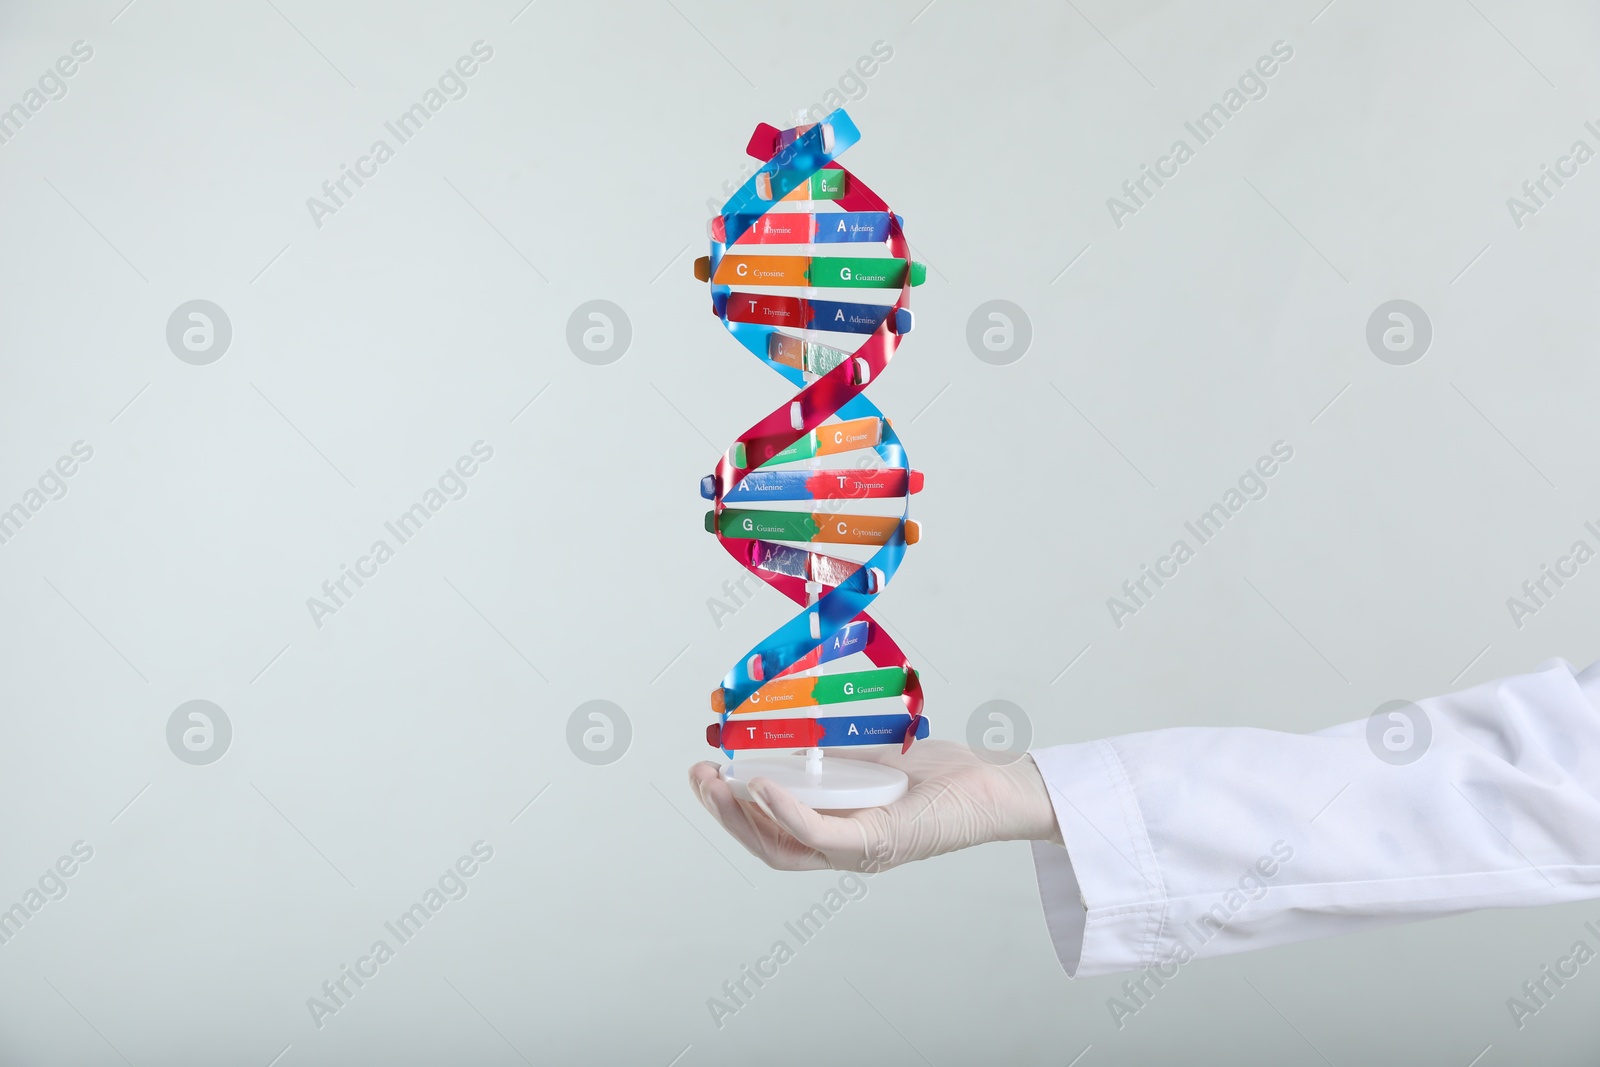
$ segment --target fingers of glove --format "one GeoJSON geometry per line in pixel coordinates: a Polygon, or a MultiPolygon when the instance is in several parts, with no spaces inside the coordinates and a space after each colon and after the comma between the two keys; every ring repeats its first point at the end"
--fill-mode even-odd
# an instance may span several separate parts
{"type": "Polygon", "coordinates": [[[751,821],[749,810],[735,799],[729,786],[719,779],[704,782],[701,791],[702,800],[724,829],[754,855],[765,860],[767,851],[758,831],[751,821]]]}
{"type": "Polygon", "coordinates": [[[750,784],[752,795],[758,798],[774,822],[801,843],[834,859],[860,855],[868,847],[859,824],[853,819],[822,815],[797,800],[788,792],[767,779],[757,778],[750,784]]]}
{"type": "Polygon", "coordinates": [[[788,831],[770,817],[757,801],[735,800],[757,833],[763,849],[760,858],[771,867],[782,870],[817,870],[828,869],[830,865],[827,857],[794,838],[788,831]]]}
{"type": "Polygon", "coordinates": [[[706,791],[706,787],[711,781],[721,778],[716,764],[708,761],[704,761],[691,766],[689,773],[689,784],[698,799],[710,814],[716,815],[716,811],[706,791]]]}
{"type": "Polygon", "coordinates": [[[726,783],[717,776],[704,782],[701,798],[718,822],[753,855],[772,868],[787,870],[805,870],[826,868],[826,863],[823,857],[795,841],[782,828],[762,814],[755,805],[737,800],[726,783]]]}

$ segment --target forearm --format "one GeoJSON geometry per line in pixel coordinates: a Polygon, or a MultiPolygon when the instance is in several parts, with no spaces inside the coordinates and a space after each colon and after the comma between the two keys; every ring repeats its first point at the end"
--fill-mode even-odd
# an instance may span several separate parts
{"type": "Polygon", "coordinates": [[[1409,765],[1384,762],[1369,745],[1365,719],[1306,736],[1245,729],[1168,729],[1034,752],[1052,801],[1065,846],[1034,845],[1052,938],[1069,973],[1098,974],[1160,965],[1175,958],[1222,954],[1371,926],[1474,909],[1590,898],[1600,894],[1600,686],[1595,668],[1578,679],[1563,665],[1419,703],[1431,725],[1431,746],[1409,765]]]}

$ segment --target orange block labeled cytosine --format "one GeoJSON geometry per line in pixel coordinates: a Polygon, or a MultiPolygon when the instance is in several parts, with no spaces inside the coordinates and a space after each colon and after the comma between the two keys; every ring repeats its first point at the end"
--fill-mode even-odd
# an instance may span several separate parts
{"type": "Polygon", "coordinates": [[[876,417],[866,417],[819,426],[816,430],[817,443],[816,454],[823,455],[845,452],[857,449],[876,447],[882,440],[882,421],[876,417]]]}
{"type": "MultiPolygon", "coordinates": [[[[818,532],[812,537],[812,542],[820,542],[863,545],[879,545],[886,542],[900,523],[900,518],[892,516],[839,515],[813,514],[812,519],[818,526],[818,532]]],[[[905,536],[907,544],[915,544],[920,536],[920,530],[915,520],[906,520],[905,536]]]]}
{"type": "Polygon", "coordinates": [[[782,256],[729,254],[722,258],[712,279],[713,283],[732,286],[740,284],[802,286],[807,284],[810,256],[782,256]]]}

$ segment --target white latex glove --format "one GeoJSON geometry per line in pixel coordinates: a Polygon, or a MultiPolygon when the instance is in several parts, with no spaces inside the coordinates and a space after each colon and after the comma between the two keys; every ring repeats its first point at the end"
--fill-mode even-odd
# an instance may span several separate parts
{"type": "Polygon", "coordinates": [[[906,795],[891,805],[830,815],[805,806],[771,780],[757,777],[749,785],[754,802],[738,801],[712,761],[699,763],[690,768],[690,784],[708,811],[753,854],[773,868],[787,870],[836,869],[874,872],[990,841],[1035,839],[1063,843],[1043,779],[1029,755],[1003,767],[990,764],[961,743],[924,739],[904,754],[891,747],[828,749],[825,756],[877,762],[904,771],[911,781],[906,795]]]}

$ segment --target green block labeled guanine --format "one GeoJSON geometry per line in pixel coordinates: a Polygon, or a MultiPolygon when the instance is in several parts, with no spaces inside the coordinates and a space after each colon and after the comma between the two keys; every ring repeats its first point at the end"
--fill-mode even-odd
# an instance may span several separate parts
{"type": "Polygon", "coordinates": [[[727,509],[717,518],[714,512],[706,512],[706,527],[709,533],[715,527],[723,537],[750,539],[767,539],[805,542],[813,539],[820,528],[810,513],[803,512],[727,509]]]}
{"type": "Polygon", "coordinates": [[[843,198],[845,186],[844,171],[826,169],[804,178],[793,172],[780,172],[769,177],[774,200],[781,199],[803,187],[805,191],[804,196],[811,200],[835,200],[843,198]]]}
{"type": "MultiPolygon", "coordinates": [[[[857,288],[898,288],[904,285],[907,271],[907,260],[889,257],[812,257],[808,278],[812,286],[820,287],[857,288]]],[[[925,281],[926,266],[913,260],[910,265],[913,286],[925,281]]]]}
{"type": "Polygon", "coordinates": [[[810,197],[814,200],[827,200],[843,198],[845,190],[845,172],[841,169],[829,169],[825,168],[813,174],[810,179],[810,197]]]}
{"type": "MultiPolygon", "coordinates": [[[[816,433],[814,431],[803,436],[758,466],[762,468],[799,460],[810,459],[816,455],[817,443],[816,433]]],[[[746,468],[748,461],[747,451],[743,442],[737,442],[729,452],[730,461],[733,467],[742,470],[746,468]]],[[[825,370],[816,370],[811,373],[822,374],[825,370]]],[[[846,354],[838,353],[842,359],[846,354]]],[[[831,365],[825,369],[832,370],[831,365]]]]}
{"type": "Polygon", "coordinates": [[[760,465],[764,467],[800,460],[813,458],[816,454],[817,441],[815,431],[812,431],[777,453],[770,459],[760,465]]]}
{"type": "Polygon", "coordinates": [[[908,677],[902,667],[890,667],[878,669],[819,676],[814,679],[813,698],[817,704],[829,704],[902,695],[908,677]]]}

